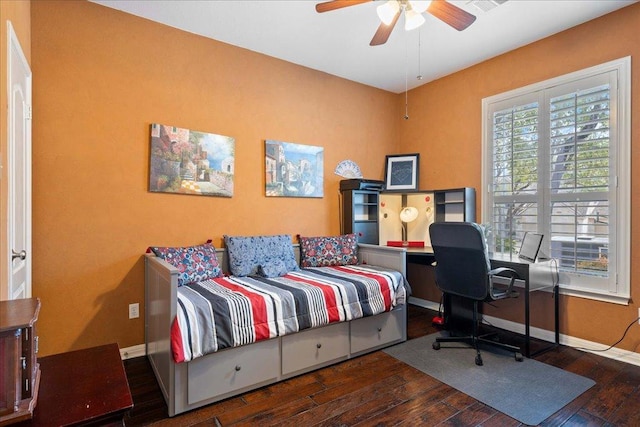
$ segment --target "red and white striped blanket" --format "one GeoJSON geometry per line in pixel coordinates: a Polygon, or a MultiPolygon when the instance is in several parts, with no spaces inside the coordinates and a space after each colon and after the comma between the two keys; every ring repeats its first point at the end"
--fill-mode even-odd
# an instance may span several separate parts
{"type": "Polygon", "coordinates": [[[351,265],[349,266],[308,268],[291,272],[282,277],[268,278],[254,276],[246,277],[223,277],[182,286],[178,290],[178,302],[177,315],[172,326],[171,343],[174,360],[178,363],[192,360],[197,357],[230,347],[235,347],[336,322],[345,321],[389,311],[397,305],[405,303],[407,293],[404,278],[399,272],[367,265],[351,265]]]}

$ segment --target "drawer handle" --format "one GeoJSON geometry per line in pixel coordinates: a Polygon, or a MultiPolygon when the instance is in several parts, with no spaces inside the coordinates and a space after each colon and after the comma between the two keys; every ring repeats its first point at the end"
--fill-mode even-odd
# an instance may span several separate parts
{"type": "Polygon", "coordinates": [[[382,328],[380,327],[378,327],[377,330],[378,333],[382,332],[382,328]]]}
{"type": "Polygon", "coordinates": [[[317,343],[316,347],[318,348],[316,349],[320,349],[322,346],[322,344],[321,343],[317,343]]]}
{"type": "Polygon", "coordinates": [[[235,367],[235,371],[239,371],[241,370],[241,366],[240,365],[236,365],[235,367]]]}

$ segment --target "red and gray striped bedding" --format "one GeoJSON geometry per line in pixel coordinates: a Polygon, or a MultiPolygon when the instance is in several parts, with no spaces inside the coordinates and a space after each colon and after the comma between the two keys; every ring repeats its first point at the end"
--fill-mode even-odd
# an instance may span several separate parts
{"type": "Polygon", "coordinates": [[[282,277],[268,278],[255,276],[243,277],[232,276],[208,280],[179,287],[177,315],[172,326],[171,343],[174,360],[179,363],[226,348],[239,346],[335,322],[345,321],[389,311],[397,305],[405,303],[406,293],[404,278],[399,272],[366,265],[350,265],[348,266],[308,268],[297,271],[293,271],[282,277]]]}

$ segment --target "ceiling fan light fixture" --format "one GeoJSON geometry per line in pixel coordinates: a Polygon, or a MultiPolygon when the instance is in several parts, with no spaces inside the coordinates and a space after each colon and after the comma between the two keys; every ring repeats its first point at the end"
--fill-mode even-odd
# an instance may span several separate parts
{"type": "Polygon", "coordinates": [[[379,18],[385,25],[389,25],[393,20],[395,16],[398,12],[400,8],[399,3],[395,0],[390,0],[377,7],[377,13],[379,18]]]}
{"type": "Polygon", "coordinates": [[[422,14],[418,13],[412,9],[405,11],[405,30],[408,31],[415,29],[419,27],[425,23],[425,19],[422,14]]]}
{"type": "Polygon", "coordinates": [[[412,10],[420,14],[426,12],[429,7],[431,3],[431,0],[409,0],[408,4],[410,4],[412,10]]]}
{"type": "MultiPolygon", "coordinates": [[[[377,15],[381,21],[369,44],[371,46],[379,46],[387,42],[401,15],[405,16],[405,30],[409,31],[419,27],[426,22],[422,14],[427,13],[459,31],[463,31],[476,20],[476,16],[453,4],[462,0],[436,0],[436,3],[432,0],[378,0],[377,15]]],[[[316,4],[316,12],[321,13],[365,3],[370,3],[375,0],[326,0],[316,4]]],[[[466,0],[466,3],[479,2],[505,3],[510,0],[466,0]]]]}

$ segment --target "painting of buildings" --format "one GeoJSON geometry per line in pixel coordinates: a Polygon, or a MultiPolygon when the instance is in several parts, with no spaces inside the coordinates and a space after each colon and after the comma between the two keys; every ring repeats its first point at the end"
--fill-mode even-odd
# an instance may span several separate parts
{"type": "Polygon", "coordinates": [[[149,190],[153,192],[160,192],[229,197],[233,197],[234,179],[234,151],[235,139],[231,137],[159,124],[151,124],[151,135],[150,174],[149,190]]]}
{"type": "Polygon", "coordinates": [[[323,197],[323,155],[324,151],[322,147],[283,142],[271,140],[266,140],[265,145],[266,196],[279,197],[323,197]]]}

